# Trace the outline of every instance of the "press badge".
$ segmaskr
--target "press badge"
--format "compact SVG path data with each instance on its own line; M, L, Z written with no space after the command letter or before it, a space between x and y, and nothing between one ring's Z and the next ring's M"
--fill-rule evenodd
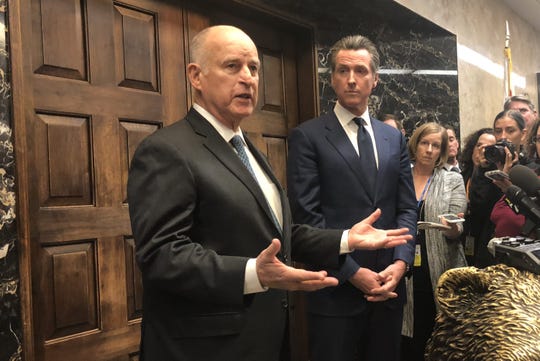
M416 244L415 249L415 254L413 267L420 267L421 265L421 246L420 244Z

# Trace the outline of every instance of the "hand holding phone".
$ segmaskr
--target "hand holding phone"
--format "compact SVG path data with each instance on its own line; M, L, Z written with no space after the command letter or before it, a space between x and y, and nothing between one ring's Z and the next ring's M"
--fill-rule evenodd
M509 181L509 175L502 171L498 170L490 170L492 171L487 171L485 174L486 177L492 180L503 180L508 179Z

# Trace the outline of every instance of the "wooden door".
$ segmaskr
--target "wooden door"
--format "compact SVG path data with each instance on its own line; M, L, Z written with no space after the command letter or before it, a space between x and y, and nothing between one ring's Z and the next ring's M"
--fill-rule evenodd
M191 99L189 86L186 82L185 68L190 39L201 29L213 23L230 23L240 26L253 36L260 50L262 63L260 100L256 113L242 125L268 158L284 185L285 179L286 137L289 128L297 124L300 115L314 113L315 91L301 102L297 96L297 84L298 40L281 41L287 30L248 21L253 9L233 18L215 6L205 8L200 2L194 7L172 1L128 0L22 0L12 2L12 59L22 65L14 71L15 138L17 145L22 255L22 274L27 273L30 279L22 282L25 360L137 360L142 306L142 285L135 259L127 206L126 187L129 162L136 147L143 138L160 127L180 119L188 109ZM314 66L303 69L314 75Z
M31 86L27 94L31 99L32 111L26 119L26 131L30 184L31 258L34 348L35 360L137 360L142 302L142 286L134 258L134 243L132 238L127 207L126 186L129 162L136 147L142 138L164 125L179 119L186 112L186 100L183 43L183 15L180 8L164 3L141 0L116 2L103 0L31 0L25 9L32 21L31 32L23 33L23 44L28 49Z

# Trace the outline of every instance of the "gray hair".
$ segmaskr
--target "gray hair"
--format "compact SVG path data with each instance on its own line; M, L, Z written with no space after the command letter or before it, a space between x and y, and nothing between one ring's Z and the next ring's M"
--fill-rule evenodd
M525 95L516 95L510 97L505 100L504 106L504 110L510 110L511 101L512 102L517 101L522 102L527 104L531 111L535 112L535 107L531 100Z

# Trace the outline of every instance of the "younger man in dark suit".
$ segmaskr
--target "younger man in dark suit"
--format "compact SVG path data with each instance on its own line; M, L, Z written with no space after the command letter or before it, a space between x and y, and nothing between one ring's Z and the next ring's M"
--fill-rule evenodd
M291 132L289 139L288 189L294 221L322 228L346 228L354 224L358 215L366 216L379 207L383 212L376 225L383 228L408 227L411 235L415 234L417 218L416 201L405 138L398 130L370 117L368 110L368 98L378 81L379 55L373 43L365 37L357 35L343 38L332 47L330 56L331 82L338 99L333 112L303 123ZM310 361L343 361L374 360L387 361L398 360L405 291L404 276L413 262L414 242L391 249L372 251L356 251L347 256L345 263L336 275L340 283L338 287L328 288L308 294Z

